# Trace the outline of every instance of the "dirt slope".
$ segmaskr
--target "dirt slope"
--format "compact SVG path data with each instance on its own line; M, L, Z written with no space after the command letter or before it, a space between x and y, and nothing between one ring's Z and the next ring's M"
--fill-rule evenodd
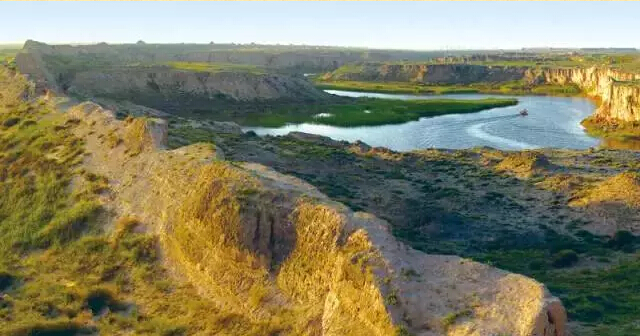
M262 165L225 162L219 148L206 144L196 144L169 151L165 150L166 122L154 119L116 120L113 114L92 103L85 103L72 109L68 117L81 121L76 131L86 142L85 168L108 178L111 191L102 201L114 214L130 214L141 218L147 231L160 235L166 264L174 270L175 277L194 284L221 309L229 310L253 320L268 321L287 333L323 335L388 335L393 333L423 335L475 335L556 336L565 335L566 316L560 301L550 295L543 285L531 279L453 256L428 255L405 246L393 237L386 222L366 213L355 212L329 199L311 186L295 178L280 174Z

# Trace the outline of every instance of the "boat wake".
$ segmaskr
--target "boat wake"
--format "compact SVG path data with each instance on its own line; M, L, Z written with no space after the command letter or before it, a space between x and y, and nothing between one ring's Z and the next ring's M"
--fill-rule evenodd
M538 146L524 142L519 141L498 136L490 134L483 129L484 126L493 122L500 120L520 117L520 115L511 116L505 116L483 119L484 122L471 125L472 126L467 127L466 132L471 136L495 144L499 147L508 147L514 149L529 149L538 148ZM486 121L490 119L492 121Z

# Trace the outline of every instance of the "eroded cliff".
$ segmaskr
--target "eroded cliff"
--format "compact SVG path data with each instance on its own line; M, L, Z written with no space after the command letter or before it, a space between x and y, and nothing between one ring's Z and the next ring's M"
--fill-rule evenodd
M257 164L233 164L223 160L220 150L207 144L198 144L169 151L163 150L167 124L152 119L117 121L111 113L94 104L87 103L74 108L69 115L70 120L80 121L76 134L86 140L85 168L108 178L112 192L108 207L117 213L134 215L142 220L148 231L159 234L167 261L176 274L200 288L201 293L219 308L243 316L256 323L264 323L263 329L298 334L347 335L386 335L412 333L418 335L487 335L494 334L556 336L565 335L566 316L560 300L551 296L543 285L531 279L454 256L430 255L411 249L394 238L386 222L366 213L355 212L331 200L306 183ZM123 139L109 142L109 138Z
M322 80L371 81L396 82L412 82L428 85L466 85L478 83L495 83L515 81L521 81L525 85L556 84L563 85L572 84L576 85L588 95L595 98L601 103L596 116L605 120L634 121L640 120L640 74L630 73L608 68L591 67L587 68L579 67L568 68L554 67L538 67L540 68L462 64L392 64L367 63L350 66L346 66L333 72L324 75Z
M337 80L372 81L415 82L430 85L455 84L467 84L481 82L502 82L522 79L526 71L524 67L491 66L462 64L390 64L367 63L355 66L349 66L324 76L325 79Z
M627 73L616 70L603 68L592 67L590 68L556 68L528 71L527 78L534 80L542 80L547 83L567 84L570 83L577 84L586 94L600 100L600 105L595 116L605 119L628 121L636 121L640 120L640 85L638 82L640 79L640 74Z
M308 81L301 76L291 76L283 74L270 73L259 68L225 65L192 67L190 63L176 63L183 66L165 64L161 61L143 63L135 57L136 52L111 54L114 50L107 47L95 46L87 47L91 52L79 47L61 46L27 43L24 50L16 55L15 62L19 71L29 77L36 85L37 90L41 93L47 90L84 97L102 97L133 101L155 107L169 107L182 104L205 105L215 101L239 102L261 100L305 101L326 99L328 95L317 89ZM156 58L142 53L141 56Z

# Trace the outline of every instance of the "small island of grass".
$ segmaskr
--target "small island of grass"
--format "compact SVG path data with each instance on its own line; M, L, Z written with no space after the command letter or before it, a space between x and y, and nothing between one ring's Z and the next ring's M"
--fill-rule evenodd
M424 100L397 100L366 98L359 98L349 102L295 106L285 106L259 114L253 114L237 121L248 126L279 127L291 123L313 123L344 127L373 126L389 124L398 124L417 120L423 117L430 117L448 114L471 113L493 108L511 106L519 102L515 99L504 99L492 98L473 100L434 99Z

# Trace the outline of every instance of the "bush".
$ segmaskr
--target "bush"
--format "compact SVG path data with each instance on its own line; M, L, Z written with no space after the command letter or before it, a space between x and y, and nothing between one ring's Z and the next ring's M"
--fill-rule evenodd
M13 126L19 123L21 119L17 117L9 117L11 118L7 118L2 124L3 126L8 128Z
M14 281L14 277L9 273L2 271L0 271L0 291L2 291L8 288L12 285Z
M545 269L547 265L546 264L543 260L534 260L530 262L528 266L530 270L540 270Z
M572 250L561 250L553 256L553 260L552 265L557 268L569 267L577 263L579 258L577 253Z
M607 242L607 245L615 249L621 249L627 251L633 251L633 245L635 240L635 236L630 232L625 230L621 230L616 232L614 236Z
M83 326L76 322L68 321L48 321L46 322L38 322L31 324L15 327L17 328L10 329L6 335L11 336L54 336L77 335L91 335L96 331L91 328Z
M116 299L112 292L108 290L103 288L99 288L89 292L86 298L84 303L86 308L87 308L91 311L93 315L97 315L107 308L111 311L120 311L126 309L126 307Z
M78 237L87 227L88 222L97 214L101 207L99 203L95 201L87 201L83 200L74 204L71 208L58 212L48 225L44 227L40 234L40 240L43 245L46 246L56 243L66 243Z

